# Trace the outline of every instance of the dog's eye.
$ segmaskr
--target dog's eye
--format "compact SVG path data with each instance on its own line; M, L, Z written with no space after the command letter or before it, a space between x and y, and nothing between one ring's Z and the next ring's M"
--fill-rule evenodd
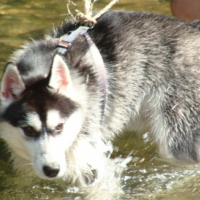
M26 126L28 127L22 127L22 131L23 130L25 135L29 137L37 137L38 136L38 132L32 127L30 126Z
M61 131L63 128L63 124L61 123L57 125L55 129L57 131Z

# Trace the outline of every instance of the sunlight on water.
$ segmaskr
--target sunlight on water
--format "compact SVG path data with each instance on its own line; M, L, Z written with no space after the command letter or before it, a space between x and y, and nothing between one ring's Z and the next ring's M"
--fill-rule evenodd
M5 150L4 142L0 141L0 200L25 199L25 200L36 199L69 200L78 200L82 199L99 200L107 199L116 200L116 199L125 200L196 200L200 199L200 167L176 162L171 163L157 156L157 149L148 138L148 133L143 135L139 135L132 133L127 133L115 139L114 148L109 149L113 152L111 156L113 160L107 160L108 169L101 181L92 186L85 188L72 187L63 180L53 181L46 181L30 176L22 174L18 174L12 170L11 165L8 160L9 155ZM2 0L0 3L0 66L1 73L6 61L14 50L31 38L37 39L48 33L53 25L58 26L66 17L66 6L67 0L52 0L46 1L34 0L28 1L18 0ZM122 0L114 6L114 9L135 10L161 13L167 15L171 15L169 4L169 0ZM95 9L102 9L110 0L99 1L95 3ZM81 10L82 6L81 1L76 1L77 5L77 9Z

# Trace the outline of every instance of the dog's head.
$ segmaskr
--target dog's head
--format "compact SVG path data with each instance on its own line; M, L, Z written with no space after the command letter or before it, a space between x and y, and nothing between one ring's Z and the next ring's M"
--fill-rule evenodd
M10 148L14 152L31 163L37 175L41 177L50 179L63 176L66 171L66 150L67 152L75 140L82 127L84 112L82 106L78 103L71 77L68 67L64 60L61 56L56 54L50 62L49 60L50 67L46 66L49 70L49 73L41 68L41 72L37 75L35 68L38 67L37 71L39 71L41 66L35 66L34 71L27 72L29 69L20 69L20 65L16 66L16 64L10 63L7 64L1 83L1 101L2 107L0 127L1 127L1 136L6 142Z

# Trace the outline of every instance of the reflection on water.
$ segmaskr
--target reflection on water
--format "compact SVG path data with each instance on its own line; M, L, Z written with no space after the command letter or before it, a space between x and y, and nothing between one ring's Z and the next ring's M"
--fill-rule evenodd
M142 136L136 135L130 137L130 133L124 137L119 139L118 142L123 150L118 152L123 155L124 150L125 152L124 157L131 149L131 147L134 147L133 154L132 152L133 160L126 171L125 169L124 175L122 178L122 184L123 188L126 192L126 196L134 197L134 199L139 199L143 200L150 199L162 199L169 200L174 199L178 200L187 199L187 200L194 199L199 199L200 170L197 170L199 166L187 165L180 163L176 162L170 163L165 160L158 157L156 153L156 148L148 139L148 132ZM127 148L121 145L126 145L127 143Z
M121 180L121 187L118 186L118 182L114 183L107 174L105 177L107 183L93 187L88 188L90 194L90 199L103 199L102 194L105 198L105 193L112 191L113 193L118 192L117 196L112 199L139 199L143 200L147 199L178 200L195 200L200 199L200 171L198 166L191 166L178 163L170 163L159 158L156 153L156 147L148 139L148 133L142 135L138 135L131 132L117 138L114 144L119 150L113 153L113 157L117 157L126 158L130 153L133 159L123 173ZM13 50L31 38L40 38L51 30L52 25L59 25L65 18L67 0L44 0L46 1L34 0L27 1L23 0L0 0L0 70L2 71L4 64ZM19 199L71 199L82 199L87 192L77 187L71 187L61 180L56 182L44 181L37 178L28 177L21 174L17 174L11 169L11 165L8 161L9 154L5 150L4 143L0 141L0 200ZM160 13L171 15L168 0L121 0L113 9L136 10ZM96 4L96 8L102 9L110 0L99 0ZM74 0L77 5L76 9L81 10L82 6L81 1ZM122 191L124 192L121 196L119 195Z

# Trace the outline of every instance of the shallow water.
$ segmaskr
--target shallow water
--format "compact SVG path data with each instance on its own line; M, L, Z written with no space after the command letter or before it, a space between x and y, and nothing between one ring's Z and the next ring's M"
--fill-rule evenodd
M124 193L112 199L120 199L124 200L128 199L143 200L147 199L158 200L195 200L200 199L200 173L199 166L186 165L181 163L173 163L160 159L157 155L157 151L155 145L150 142L148 138L148 133L141 135L131 133L127 133L116 139L114 145L119 149L114 153L113 157L120 157L125 158L131 153L133 160L124 171L120 180L122 189ZM37 39L48 33L51 29L53 25L58 25L65 20L67 11L66 6L67 0L46 0L42 1L38 0L0 0L0 69L2 74L3 67L10 54L23 43L31 38ZM55 182L45 181L35 178L28 177L21 174L16 174L12 169L8 160L9 154L6 153L4 143L0 140L0 200L21 199L27 200L32 199L54 199L63 200L81 199L85 196L85 191L75 187L71 187L62 181ZM160 13L167 15L171 15L168 0L121 0L113 9L136 10ZM103 199L105 196L100 188L90 188L90 199ZM100 0L95 3L95 9L102 9L110 0ZM111 182L105 186L107 191L119 190L118 186ZM81 1L73 0L77 4L76 9L81 10L82 6ZM75 7L71 6L72 10ZM105 177L109 180L109 177Z

